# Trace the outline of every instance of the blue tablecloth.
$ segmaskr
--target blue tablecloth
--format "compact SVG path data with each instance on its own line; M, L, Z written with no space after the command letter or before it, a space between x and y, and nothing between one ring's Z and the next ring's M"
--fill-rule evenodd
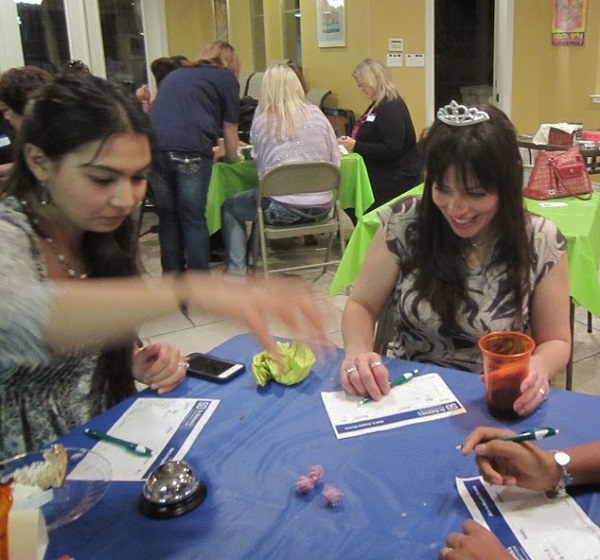
M112 483L105 497L83 517L51 533L47 560L55 560L60 554L69 554L78 560L105 559L303 559L364 559L368 558L435 559L449 532L458 531L468 514L456 490L454 476L472 476L478 472L472 458L464 458L455 448L476 425L499 425L486 411L483 385L477 375L397 360L391 363L392 376L418 368L420 373L439 372L467 409L467 414L343 440L336 440L320 396L320 391L339 389L337 373L342 356L340 351L317 366L302 384L290 388L275 384L258 389L249 371L228 384L220 385L189 378L174 392L164 397L218 397L220 405L185 458L209 484L208 499L197 509L177 519L157 521L143 517L136 508L143 483ZM516 430L549 425L560 429L560 435L541 443L548 448L560 448L600 438L599 410L600 398L553 389L547 402L533 415L510 426ZM294 481L314 464L324 465L326 481L345 492L341 508L327 509L318 493L299 498L294 491ZM249 364L258 347L249 335L240 335L213 350L213 354ZM600 494L587 489L576 499L595 521L600 523ZM130 404L128 400L88 424L97 429L108 429ZM62 439L66 445L92 447L80 428ZM138 397L155 396L147 391Z

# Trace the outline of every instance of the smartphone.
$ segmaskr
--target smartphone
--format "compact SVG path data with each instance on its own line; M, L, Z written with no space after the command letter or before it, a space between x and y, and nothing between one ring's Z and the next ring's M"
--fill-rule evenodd
M244 364L230 361L201 353L192 353L186 357L189 366L187 370L187 376L196 377L219 383L224 383L229 381L244 371L245 367Z

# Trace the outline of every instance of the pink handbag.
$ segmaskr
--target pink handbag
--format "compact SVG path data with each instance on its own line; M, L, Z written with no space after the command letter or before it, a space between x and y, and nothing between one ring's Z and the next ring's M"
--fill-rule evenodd
M583 199L591 199L592 188L590 178L586 168L585 162L578 148L574 147L564 151L551 151L541 150L537 155L534 166L527 185L524 190L524 196L534 199L541 200L573 196Z

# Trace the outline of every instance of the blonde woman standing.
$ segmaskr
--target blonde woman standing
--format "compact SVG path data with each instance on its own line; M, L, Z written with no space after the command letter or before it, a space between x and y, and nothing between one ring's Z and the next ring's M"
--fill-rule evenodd
M361 92L371 102L364 114L358 119L350 137L344 135L337 141L348 150L360 154L365 162L375 198L374 207L378 207L413 187L420 181L421 171L421 159L417 151L415 130L407 105L400 96L389 71L380 61L365 58L355 69L353 75Z
M283 163L317 161L327 161L339 166L340 156L333 128L320 109L306 101L304 91L296 73L286 65L277 63L267 69L263 78L261 96L250 134L253 149L252 154L257 163L258 174L261 178L270 168ZM226 273L245 274L247 265L247 243L245 222L255 220L257 216L257 189L234 195L224 203L222 211L223 232L226 255ZM311 193L273 197L263 201L264 218L267 223L274 225L287 225L320 221L327 216L331 208L331 193Z

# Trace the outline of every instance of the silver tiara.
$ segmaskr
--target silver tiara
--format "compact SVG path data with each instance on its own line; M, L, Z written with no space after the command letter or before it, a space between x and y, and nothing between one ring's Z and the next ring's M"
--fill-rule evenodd
M450 104L439 109L437 113L437 118L446 124L453 126L467 126L490 120L489 114L484 111L479 110L474 107L467 107L463 105L459 105L456 101L452 100Z

